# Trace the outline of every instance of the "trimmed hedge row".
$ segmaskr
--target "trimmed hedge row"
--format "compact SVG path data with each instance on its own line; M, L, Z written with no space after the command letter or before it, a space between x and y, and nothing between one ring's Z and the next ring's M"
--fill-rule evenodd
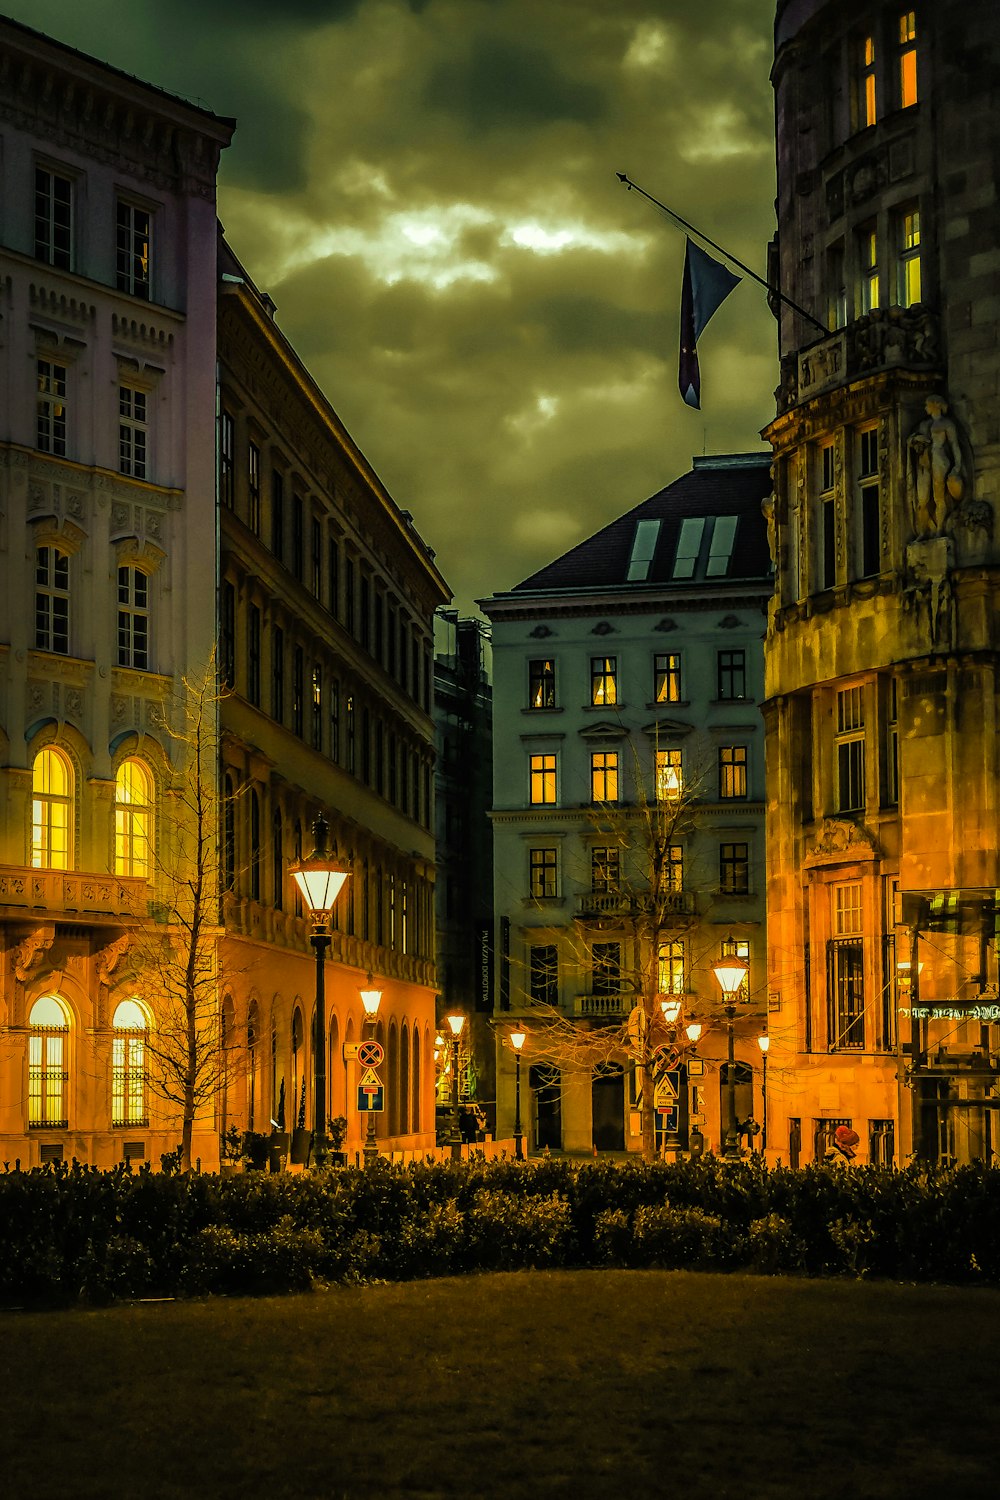
M945 1172L926 1168L833 1170L820 1166L768 1169L754 1160L729 1165L712 1158L680 1164L574 1164L552 1160L343 1169L320 1175L177 1176L119 1167L108 1173L74 1163L0 1175L0 1300L67 1304L149 1296L279 1292L348 1279L401 1279L475 1271L557 1266L744 1268L764 1274L871 1275L911 1280L1000 1285L1000 1170L976 1164Z

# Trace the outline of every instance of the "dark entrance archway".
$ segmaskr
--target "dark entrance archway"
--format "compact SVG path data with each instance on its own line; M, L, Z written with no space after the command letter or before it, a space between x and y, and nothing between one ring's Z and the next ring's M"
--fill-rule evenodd
M559 1069L549 1064L535 1064L529 1068L529 1087L532 1103L533 1142L536 1150L560 1150L562 1146L561 1103L561 1081Z
M624 1072L620 1065L611 1063L595 1066L592 1077L592 1138L594 1147L599 1151L623 1151L625 1147L625 1101Z

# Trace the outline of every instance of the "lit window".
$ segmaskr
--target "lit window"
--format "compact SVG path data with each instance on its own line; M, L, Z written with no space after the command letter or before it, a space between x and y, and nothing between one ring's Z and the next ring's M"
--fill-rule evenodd
M532 848L529 852L529 883L530 895L536 899L548 899L555 898L557 894L557 852L555 848Z
M151 871L153 794L151 775L143 763L135 759L126 759L117 769L115 781L115 871L118 875L149 879Z
M147 473L147 396L145 392L128 386L119 386L119 470L122 474L145 480Z
M655 774L656 796L658 801L672 800L680 797L683 789L682 751L678 748L656 750L655 757Z
M859 49L857 83L855 99L855 123L857 129L864 129L875 124L877 119L876 74L875 40L873 36L867 35L861 39Z
M116 1008L113 1019L112 1097L112 1123L113 1127L128 1126L144 1126L148 1124L146 1096L146 1050L148 1023L145 1013L135 1000L120 1002Z
M620 850L616 847L594 847L591 852L591 889L593 894L616 894L620 887Z
M746 842L720 843L720 892L724 894L749 894L749 846Z
M37 394L36 419L36 445L39 450L57 456L66 456L67 447L67 367L41 358L36 362Z
M741 700L746 698L746 666L745 651L741 649L719 650L717 656L717 692L719 700Z
M71 825L73 806L73 778L69 760L59 751L48 746L35 756L32 771L33 810L32 815L32 865L36 868L71 869Z
M897 296L900 306L909 307L920 302L922 294L920 213L918 207L912 206L901 211L897 217L899 248Z
M617 750L610 752L591 752L591 801L596 802L617 803L619 792L619 759Z
M150 299L150 216L148 212L119 198L117 205L116 233L117 289L146 300Z
M322 750L323 715L322 688L322 669L320 665L314 664L311 675L311 723L312 727L311 738L312 747L317 750Z
M69 557L55 547L41 547L36 550L35 633L35 649L68 655L69 597Z
M663 847L659 884L661 894L678 893L683 891L684 881L683 846L679 844L671 844Z
M618 703L617 680L617 657L591 658L591 704L595 706L612 706Z
M685 961L684 944L682 940L672 940L658 944L657 983L658 992L663 995L682 995L685 990Z
M878 249L876 229L872 223L860 229L858 236L859 278L859 314L864 315L880 308L880 280L878 264Z
M33 1004L29 1018L29 1058L28 1125L37 1128L66 1128L68 1122L66 1105L68 1018L61 1001L52 996L43 996Z
M556 804L556 769L557 759L555 753L531 755L529 763L529 797L531 805L541 805Z
M831 1050L847 1049L858 1050L864 1048L864 947L863 943L862 886L860 882L850 882L833 886L833 928L835 935L828 945L828 1037Z
M674 703L681 701L681 657L679 653L667 653L654 655L654 702L659 703L669 702Z
M117 569L117 603L118 665L147 671L149 662L149 579L142 570L128 565Z
M862 810L865 805L865 756L863 688L859 685L837 691L837 808L841 812Z
M35 167L34 254L36 259L58 268L72 270L73 232L73 184L70 179L48 169Z
M899 20L899 103L901 108L907 108L916 104L918 100L916 37L915 12L909 9L901 14Z
M747 797L747 748L743 746L724 746L719 748L719 799L738 799Z
M556 707L555 671L554 661L547 659L529 660L529 708L534 709L551 709ZM390 628L390 641L393 634Z

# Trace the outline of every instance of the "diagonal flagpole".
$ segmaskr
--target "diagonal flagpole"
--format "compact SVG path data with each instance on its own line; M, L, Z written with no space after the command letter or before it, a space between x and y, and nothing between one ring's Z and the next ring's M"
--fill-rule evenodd
M628 178L625 173L617 172L616 176L630 191L634 189L677 223L709 245L763 287L774 297L791 308L821 331L824 336L829 336L830 330L810 313L763 278L727 250Z

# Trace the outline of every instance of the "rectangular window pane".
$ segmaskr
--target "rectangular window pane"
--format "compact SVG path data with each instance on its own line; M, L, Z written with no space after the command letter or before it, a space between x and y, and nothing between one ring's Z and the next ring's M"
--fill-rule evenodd
M150 296L150 216L146 210L118 199L117 208L117 289L147 300Z
M553 709L556 705L555 676L555 663L550 659L529 660L529 708L534 709Z
M681 657L679 653L667 653L654 655L654 702L681 702Z
M530 801L532 805L554 804L556 800L556 754L531 755L529 765L529 791Z

